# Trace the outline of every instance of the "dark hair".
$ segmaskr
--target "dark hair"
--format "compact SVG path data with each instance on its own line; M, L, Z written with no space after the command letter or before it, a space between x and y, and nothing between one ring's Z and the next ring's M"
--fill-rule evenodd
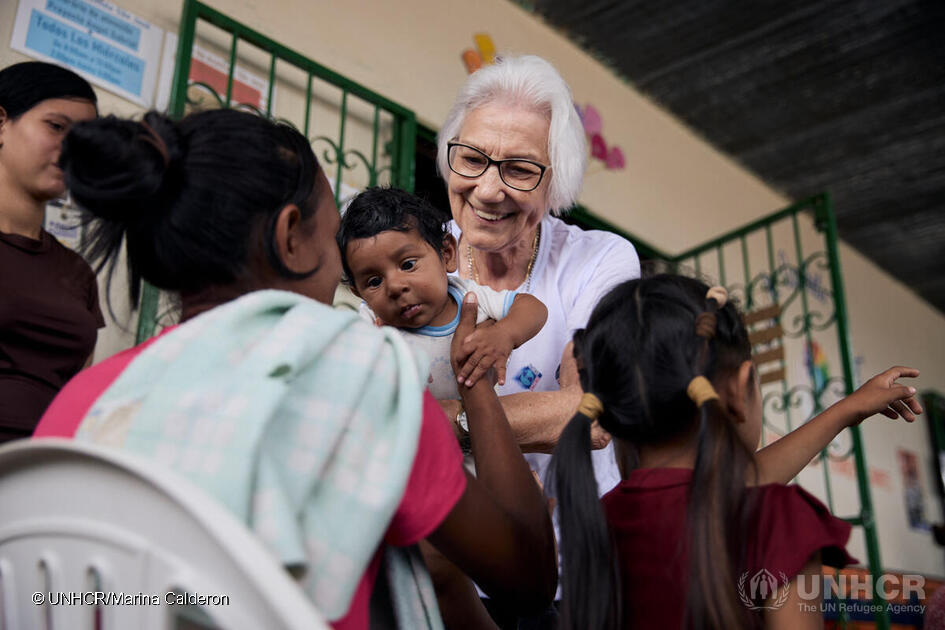
M190 292L235 281L246 273L251 255L258 247L281 276L296 278L308 276L289 270L277 253L273 240L276 217L287 204L298 204L304 219L313 215L316 206L308 200L316 195L318 164L306 138L289 125L278 124L252 114L231 110L213 110L192 114L178 122L152 111L140 122L109 117L75 125L65 140L61 161L68 186L77 204L95 217L86 249L99 271L107 262L111 274L124 236L127 240L132 303L136 302L141 277L163 290Z
M425 199L399 189L383 187L370 187L354 197L343 214L337 237L346 282L352 283L352 274L346 258L346 246L355 240L373 237L383 232L392 230L404 232L416 229L420 235L436 252L441 253L447 231L440 212Z
M0 71L0 105L10 119L15 119L42 101L57 98L70 98L87 100L96 106L98 98L89 83L75 72L57 65L38 61L31 61L14 64Z
M692 433L698 445L689 499L687 545L690 562L687 602L687 628L742 628L756 622L739 603L735 587L735 570L744 560L742 553L745 532L751 527L753 512L746 491L746 478L754 458L737 434L734 421L718 401L710 401L697 408L686 392L689 382L701 374L717 385L751 357L747 331L734 305L719 307L715 300L706 298L708 287L695 279L663 274L619 284L599 302L586 327L573 336L582 388L601 399L604 410L598 419L602 427L628 447L664 443ZM552 463L553 487L560 505L564 628L620 628L625 612L621 610L620 575L607 523L598 496L590 455L590 419L579 412L566 426L555 450ZM704 328L707 321L713 334L698 336L697 326Z

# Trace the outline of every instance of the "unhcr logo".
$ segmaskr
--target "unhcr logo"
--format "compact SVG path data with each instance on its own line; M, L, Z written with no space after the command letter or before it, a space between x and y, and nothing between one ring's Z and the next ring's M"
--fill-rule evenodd
M738 581L738 594L743 604L750 610L776 610L781 608L788 599L790 582L784 572L779 572L780 582L768 569L761 569L749 578L750 572L744 572ZM771 605L763 604L773 598Z
M922 575L906 574L901 575L885 574L874 581L869 574L835 575L811 575L799 574L796 579L798 605L805 611L859 611L873 612L884 609L893 612L923 611L925 606L917 602L925 600L925 579ZM737 582L738 596L748 610L779 610L787 602L792 583L783 572L778 572L779 579L768 569L762 569L754 573L744 572Z

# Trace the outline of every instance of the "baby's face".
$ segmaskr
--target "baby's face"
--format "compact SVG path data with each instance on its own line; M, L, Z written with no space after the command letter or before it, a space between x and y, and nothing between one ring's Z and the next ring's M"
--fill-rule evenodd
M384 324L402 328L418 328L429 325L438 326L450 323L455 315L448 307L450 299L448 292L447 273L455 268L455 247L451 238L441 254L428 244L415 229L405 231L385 230L374 237L353 240L347 246L345 253L355 290Z

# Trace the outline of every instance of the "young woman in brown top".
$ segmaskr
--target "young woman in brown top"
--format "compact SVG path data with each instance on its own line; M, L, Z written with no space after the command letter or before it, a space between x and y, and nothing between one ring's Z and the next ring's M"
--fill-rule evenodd
M24 62L0 70L0 443L29 435L48 404L65 382L90 361L98 329L104 325L93 271L81 257L57 242L43 227L46 202L65 194L64 176L58 164L62 142L73 123L97 117L96 96L88 82L65 68L42 62Z

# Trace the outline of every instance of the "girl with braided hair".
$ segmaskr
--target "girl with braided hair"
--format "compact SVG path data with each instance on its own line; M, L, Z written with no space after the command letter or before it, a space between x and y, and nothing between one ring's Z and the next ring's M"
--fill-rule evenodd
M821 628L819 601L805 601L794 584L802 574L820 579L821 564L841 567L853 561L844 550L851 525L832 516L824 505L798 486L770 482L753 457L762 431L761 395L745 326L724 290L685 277L662 275L618 284L596 307L586 327L574 335L574 351L585 396L579 409L562 434L552 461L553 479L560 508L564 628L598 629L605 628ZM876 413L912 420L922 410L913 398L914 389L894 382L901 376L916 377L919 371L899 366L882 373L788 438L788 466L809 461L838 431ZM588 449L594 420L613 435L622 482L598 501Z

